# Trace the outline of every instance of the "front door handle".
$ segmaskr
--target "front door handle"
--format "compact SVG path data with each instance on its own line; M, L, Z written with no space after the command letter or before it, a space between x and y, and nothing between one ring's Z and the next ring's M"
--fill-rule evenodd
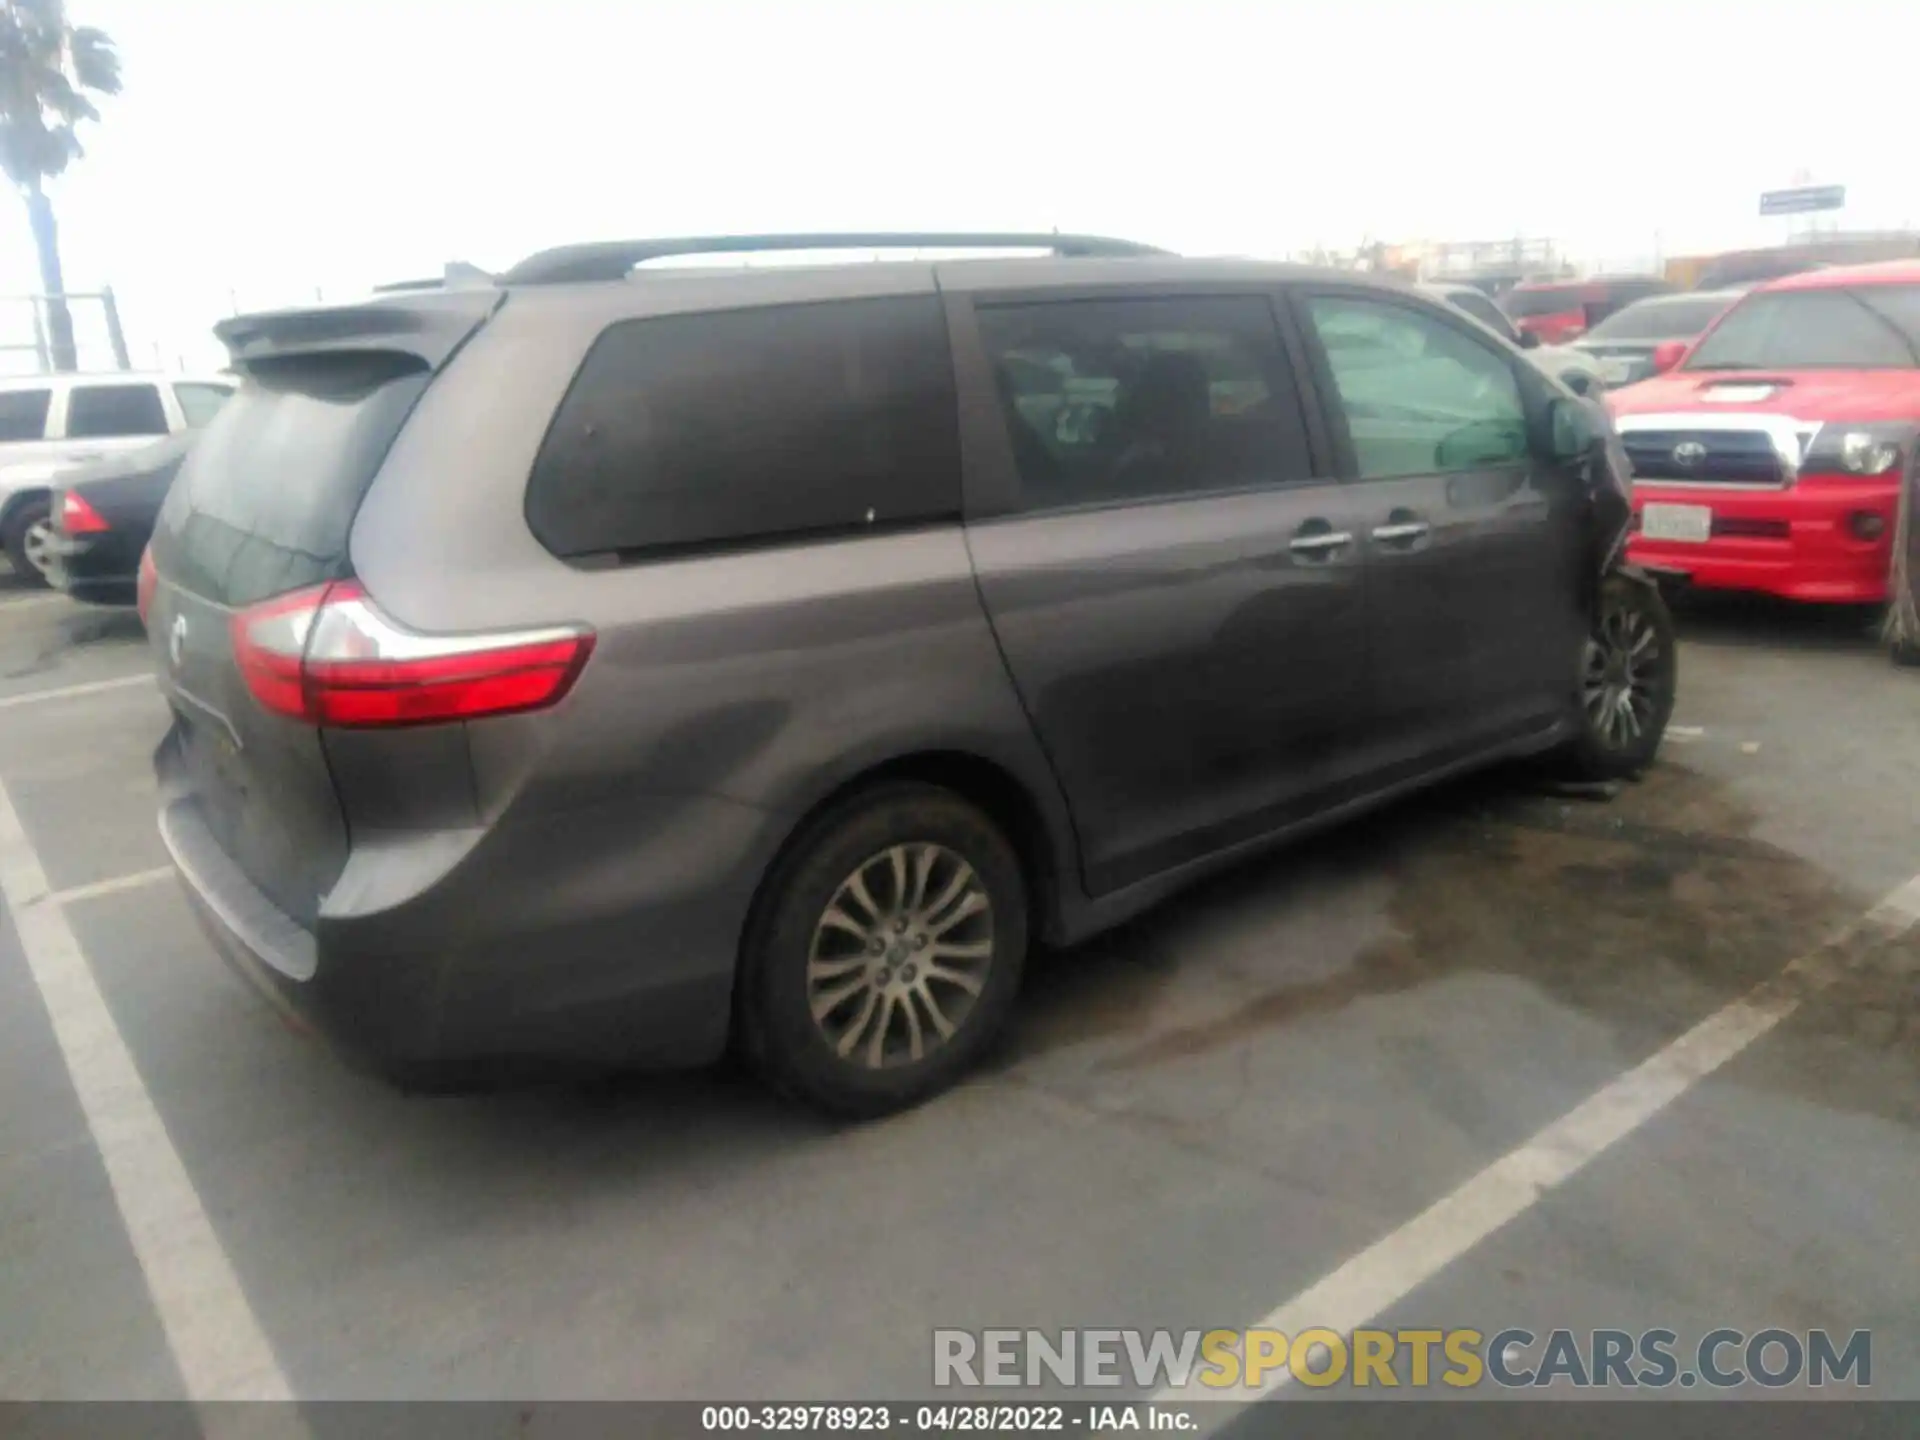
M1298 535L1290 541L1290 548L1294 553L1311 558L1315 558L1329 555L1352 544L1354 538L1350 532L1325 530Z

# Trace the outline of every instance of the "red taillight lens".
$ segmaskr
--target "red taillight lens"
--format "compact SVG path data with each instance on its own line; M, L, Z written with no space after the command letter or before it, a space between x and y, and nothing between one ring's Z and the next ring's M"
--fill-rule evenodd
M61 528L70 535L106 532L111 527L79 493L69 490L64 493L61 504L60 519Z
M232 622L235 659L255 699L268 711L330 727L384 727L461 720L541 708L559 701L572 686L592 651L594 634L583 627L555 627L497 634L431 635L406 630L383 614L356 581L342 581L289 594L237 614Z
M148 618L157 584L157 570L150 547L143 550L138 572L136 593L138 613L143 625Z

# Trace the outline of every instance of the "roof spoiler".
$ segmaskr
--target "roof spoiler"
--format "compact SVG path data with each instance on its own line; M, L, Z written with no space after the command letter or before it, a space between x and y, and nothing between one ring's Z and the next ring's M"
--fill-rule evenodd
M237 316L216 323L213 333L228 349L234 368L244 371L258 361L294 355L395 352L416 357L431 369L438 369L506 298L500 289L473 287L449 289L418 288L360 304L289 310Z
M1123 257L1165 255L1169 252L1137 242L1106 237L1052 233L882 232L689 237L575 244L542 251L517 263L498 278L502 284L548 284L621 280L639 264L662 258L710 254L740 254L820 250L913 249L1040 249L1061 257Z
M487 287L495 284L495 276L467 262L456 261L447 263L441 277L387 283L372 287L375 294L403 293L458 288Z

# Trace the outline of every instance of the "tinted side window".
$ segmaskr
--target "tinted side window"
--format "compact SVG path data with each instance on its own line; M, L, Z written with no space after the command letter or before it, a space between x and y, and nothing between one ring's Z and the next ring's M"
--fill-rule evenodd
M152 385L102 385L98 386L77 386L70 392L66 430L67 438L118 438L167 435L168 427L164 408L157 388Z
M928 296L750 309L619 322L599 336L559 409L531 473L525 511L534 535L559 556L658 550L957 517L960 509L958 442L950 353L938 299Z
M1306 480L1313 471L1298 394L1281 350L1267 299L1193 297L1177 299L1063 301L982 307L978 318L1013 447L1025 509L1036 509ZM1038 375L1054 376L1052 385L1035 385Z
M1325 350L1361 477L1385 478L1520 462L1528 458L1528 428L1517 376L1508 357L1441 319L1413 307L1351 296L1318 296L1308 302L1312 325Z
M50 390L27 390L0 391L0 443L38 441L43 439L50 402Z

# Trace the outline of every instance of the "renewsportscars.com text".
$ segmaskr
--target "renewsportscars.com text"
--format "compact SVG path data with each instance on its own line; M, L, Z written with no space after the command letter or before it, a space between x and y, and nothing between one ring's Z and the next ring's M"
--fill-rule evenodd
M1095 1387L1206 1391L1268 1386L1289 1380L1306 1386L1403 1387L1609 1388L1847 1386L1864 1389L1872 1383L1871 1331L1857 1330L1839 1339L1826 1330L1716 1328L1687 1343L1671 1329L1534 1330L1514 1326L1489 1333L1474 1329L1358 1329L1348 1334L1310 1327L1291 1335L1273 1329L1160 1331L1129 1329L935 1331L933 1381L940 1388Z

